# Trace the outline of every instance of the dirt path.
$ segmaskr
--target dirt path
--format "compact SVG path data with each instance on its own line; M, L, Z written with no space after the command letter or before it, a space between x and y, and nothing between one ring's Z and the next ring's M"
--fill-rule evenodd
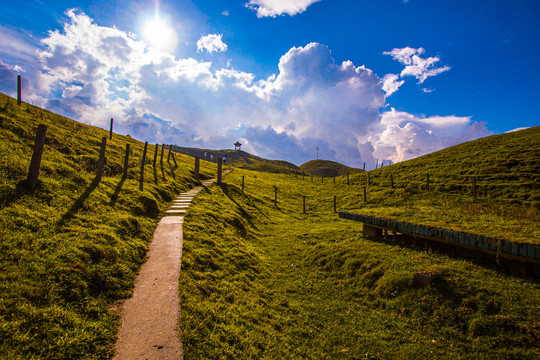
M142 266L136 281L133 296L125 302L122 308L122 319L115 349L115 360L155 360L183 359L182 345L179 336L178 321L180 314L178 284L181 262L183 236L182 231L183 216L192 199L203 187L197 187L187 192L181 194L174 200L172 205L158 224L153 236L147 256L147 260ZM209 186L215 179L204 181L203 186Z

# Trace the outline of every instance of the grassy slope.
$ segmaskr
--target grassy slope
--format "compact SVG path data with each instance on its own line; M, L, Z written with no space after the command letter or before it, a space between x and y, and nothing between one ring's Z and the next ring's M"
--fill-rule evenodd
M367 204L363 200L363 187L367 185L367 174L351 176L351 187L337 189L333 194L339 196L339 210L349 211L474 233L519 242L540 243L540 130L539 126L516 132L493 136L462 144L411 160L370 171L370 184L367 188ZM472 196L472 178L476 179L478 200L475 202ZM429 192L426 187L426 176L429 172L430 183ZM395 188L390 188L392 174Z
M290 176L235 170L226 179L227 185L210 189L200 195L185 219L183 263L180 284L182 315L182 337L186 359L271 359L292 358L315 359L364 358L504 358L525 359L540 356L540 313L537 303L540 293L539 285L464 260L364 239L361 235L362 224L338 219L333 212L332 194L340 189L349 188L345 184L319 183ZM417 273L435 274L438 278L431 285L423 287L413 281ZM278 187L278 207L273 206L274 186ZM307 197L307 214L302 214L302 195ZM246 185L244 194L238 189L243 175Z
M349 167L339 163L333 161L325 160L311 160L301 165L299 168L307 173L312 173L316 176L321 176L321 173L325 177L330 177L342 175L349 173L349 174L358 173L362 172L364 170Z
M109 134L104 130L84 125L24 103L19 109L14 99L0 94L0 359L49 359L108 358L111 354L118 322L118 313L114 310L116 302L129 296L132 290L134 278L142 262L160 214L176 194L197 184L191 173L194 159L176 154L179 169L172 169L166 162L163 171L157 166L159 184L155 186L152 161L147 161L145 173L145 191L139 191L139 175L143 144L128 137L116 135L107 144L105 173L99 185L94 181L101 138ZM33 193L25 190L17 184L25 179L31 157L37 124L46 124L48 128L38 187ZM126 143L131 145L130 170L126 181L121 180L123 162ZM202 161L201 167L204 177L209 177L216 166ZM147 159L153 159L154 146L149 146Z

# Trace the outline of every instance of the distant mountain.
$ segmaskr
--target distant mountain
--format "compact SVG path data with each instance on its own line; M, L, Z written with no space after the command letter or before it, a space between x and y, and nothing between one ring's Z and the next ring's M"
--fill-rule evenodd
M329 177L343 175L348 173L350 174L363 172L363 170L355 168L349 167L340 163L332 161L326 160L311 160L299 166L301 170L307 173L312 173L317 176Z
M241 150L220 150L204 149L173 146L173 151L183 154L195 157L199 157L204 160L212 162L217 162L217 159L225 154L227 157L227 164L230 165L241 168L274 173L290 173L301 170L300 168L294 164L283 160L269 160L253 155ZM211 157L213 154L213 160Z

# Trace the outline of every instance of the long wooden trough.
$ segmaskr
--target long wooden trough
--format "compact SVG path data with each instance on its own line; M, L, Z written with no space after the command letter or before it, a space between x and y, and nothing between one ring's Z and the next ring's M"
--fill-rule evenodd
M453 247L459 247L466 250L469 255L471 251L491 255L496 257L496 259L503 258L508 260L521 262L530 265L525 267L527 273L540 277L540 245L517 243L474 234L422 225L419 225L406 222L358 214L345 212L339 212L339 217L345 219L361 222L363 223L363 234L369 237L383 237L383 230L401 234L414 239L419 238Z

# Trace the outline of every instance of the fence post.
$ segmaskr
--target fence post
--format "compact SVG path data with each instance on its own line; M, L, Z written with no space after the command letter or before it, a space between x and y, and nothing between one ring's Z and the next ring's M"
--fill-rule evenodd
M141 164L140 184L139 188L141 192L143 190L144 174L144 170L145 160L148 144L148 142L145 142L142 159Z
M472 180L473 194L474 200L476 203L477 199L476 184L475 178L473 178Z
M179 167L178 166L177 163L175 159L174 152L171 154L174 164L175 164L175 169Z
M37 129L35 141L34 150L31 160L30 164L27 178L24 185L32 190L36 189L39 174L40 166L43 150L47 128L47 126L40 124Z
M199 178L200 166L200 159L199 157L195 157L194 172L195 177L198 181Z
M221 185L222 181L222 161L223 161L222 157L219 157L218 155L217 162L217 185Z
M376 161L376 168L375 169L379 168L378 167L378 158Z
M334 171L333 178L333 182L335 185L335 181L336 175Z
M429 191L430 180L429 179L429 173L427 173L426 180L427 191Z
M321 183L323 183L323 174L321 171Z
M154 155L153 166L153 171L155 184L158 184L157 167L157 158L159 149L159 145L160 144L156 143Z
M302 180L304 180L305 174L303 170L302 173Z
M394 188L393 176L391 173L390 176L391 188Z
M102 177L104 163L105 161L105 155L107 138L103 136L100 149L100 153L98 161L96 177L98 181L100 181Z
M22 100L22 96L21 79L21 75L17 75L17 103L20 107Z
M311 173L311 182L313 182L313 173Z
M275 194L274 199L274 203L276 207L277 205L277 188L278 187L274 186L275 193L274 196Z
M305 207L305 203L306 197L304 194L303 199L303 213L305 213L306 212Z
M110 123L110 133L109 140L112 140L113 132L113 118L111 118Z
M124 164L123 174L122 178L125 179L127 178L128 172L130 149L130 143L126 144L126 151L125 155Z
M337 211L337 198L334 194L334 200L333 198L334 202L334 213L338 212Z
M363 169L365 172L365 167L366 163L364 161L363 165Z
M363 189L364 195L364 202L367 202L367 198L366 187L365 185Z
M349 178L349 173L347 173L347 185L350 185Z
M165 175L163 162L163 158L164 154L165 144L162 144L160 160L160 164L162 172L162 177L164 181L166 180Z
M244 175L242 175L242 193L244 193Z

